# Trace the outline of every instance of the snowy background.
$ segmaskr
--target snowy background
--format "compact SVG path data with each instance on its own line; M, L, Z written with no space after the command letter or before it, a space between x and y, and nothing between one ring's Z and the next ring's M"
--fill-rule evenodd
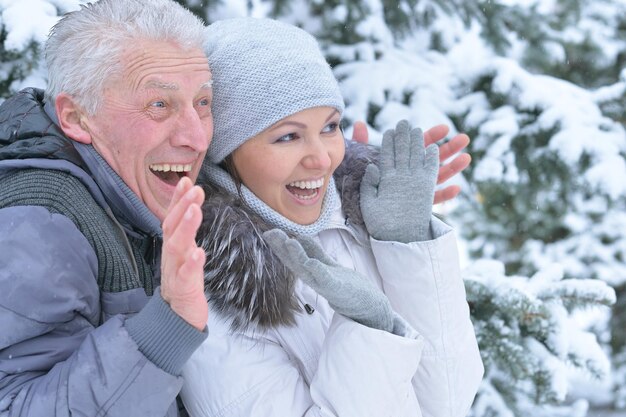
M241 15L271 16L303 27L319 39L341 85L346 101L346 135L350 135L352 121L367 120L373 143L379 142L383 131L404 117L423 129L442 123L471 136L472 166L456 181L463 186L460 198L436 208L457 230L462 240L464 276L473 318L487 373L471 414L476 417L543 416L626 416L626 0L362 0L286 0L180 1L208 22ZM47 73L41 60L41 43L61 14L78 8L81 0L0 0L0 98L27 86L45 87Z

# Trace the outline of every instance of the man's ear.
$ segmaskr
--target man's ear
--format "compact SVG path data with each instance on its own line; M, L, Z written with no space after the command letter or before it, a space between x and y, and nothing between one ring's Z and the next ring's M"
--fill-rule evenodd
M66 93L60 93L55 100L55 108L60 127L69 138L84 144L90 144L92 141L91 135L84 124L83 120L84 114L82 109L75 100L75 99Z

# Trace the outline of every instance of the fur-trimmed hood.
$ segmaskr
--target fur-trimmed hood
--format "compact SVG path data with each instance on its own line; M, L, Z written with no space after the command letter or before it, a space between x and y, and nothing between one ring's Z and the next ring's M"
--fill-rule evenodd
M196 238L207 254L205 269L205 289L210 305L230 321L232 330L243 330L249 328L265 329L294 323L294 314L302 309L294 293L295 279L290 272L273 253L262 237L263 232L272 229L271 225L247 207L241 199L214 185L204 181L203 185L207 198L202 208L203 220ZM378 163L378 148L346 140L346 151L345 158L335 172L334 176L347 224L363 225L360 207L360 184L368 163Z

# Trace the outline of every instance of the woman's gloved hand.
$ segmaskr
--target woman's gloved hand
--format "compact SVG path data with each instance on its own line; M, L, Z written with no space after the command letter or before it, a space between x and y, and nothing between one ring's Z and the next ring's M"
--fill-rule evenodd
M308 237L290 238L286 233L279 229L274 229L264 233L263 238L287 268L295 275L328 301L330 306L338 313L368 327L392 332L394 325L394 314L388 299L371 281L357 272L339 265L325 253L322 247L312 238Z
M380 168L373 164L368 166L361 184L360 197L361 210L366 227L371 236L380 241L396 241L405 243L428 240L431 214L439 164L439 150L437 144L432 144L425 148L422 131L416 128L412 130L407 120L401 120L394 129L386 131L383 136L380 158Z

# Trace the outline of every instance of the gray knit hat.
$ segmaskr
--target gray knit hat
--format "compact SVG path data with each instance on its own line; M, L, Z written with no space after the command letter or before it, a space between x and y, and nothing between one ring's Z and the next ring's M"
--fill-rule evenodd
M344 104L338 84L314 37L298 27L270 19L238 18L219 21L207 27L205 47L213 77L213 97L214 135L208 153L209 161L219 163L243 143L285 117L309 108L323 106L333 107L343 114Z

